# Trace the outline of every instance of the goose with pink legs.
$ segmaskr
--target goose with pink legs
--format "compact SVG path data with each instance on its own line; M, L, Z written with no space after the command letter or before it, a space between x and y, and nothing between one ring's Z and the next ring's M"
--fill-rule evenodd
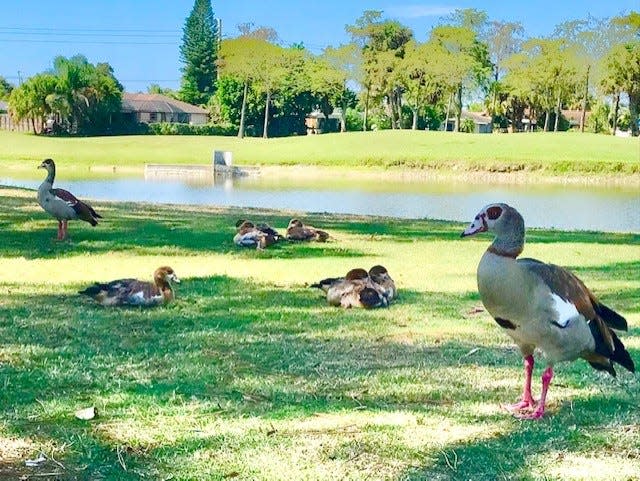
M68 221L78 219L86 221L95 227L98 223L98 219L102 217L88 204L78 199L71 193L63 189L57 188L53 188L56 172L56 167L53 159L45 159L37 168L47 169L47 176L38 189L37 198L39 204L45 211L58 220L58 231L57 240L65 240L67 236Z
M523 218L517 210L505 203L494 203L483 208L461 236L466 237L485 232L494 234L495 238L482 257L477 269L478 290L485 308L498 324L517 344L524 358L525 381L521 400L507 408L519 418L538 419L544 416L548 389L554 374L555 363L583 358L594 368L616 376L614 362L631 372L635 372L634 362L613 329L627 331L626 319L600 302L578 277L564 268L529 258L518 258L524 249L525 229ZM542 388L539 401L534 400L531 390L535 348L544 352L547 364L542 376Z

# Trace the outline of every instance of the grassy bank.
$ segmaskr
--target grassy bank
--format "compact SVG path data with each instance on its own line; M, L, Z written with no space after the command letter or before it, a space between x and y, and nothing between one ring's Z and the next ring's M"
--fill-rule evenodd
M70 226L71 243L54 243L56 223L36 206L33 192L0 188L0 293L0 479L54 473L37 479L178 480L463 479L486 480L583 479L634 480L640 460L640 384L625 371L616 380L596 372L583 361L559 366L550 393L549 417L539 422L521 422L510 417L499 405L517 399L521 384L521 357L485 312L476 312L475 267L488 242L488 238L459 239L462 225L448 222L314 215L306 220L328 230L336 239L328 244L282 245L264 252L235 249L231 242L236 218L248 215L282 229L292 213L110 203L95 204L105 219L96 229L76 221ZM640 359L640 262L640 235L535 230L529 232L526 254L571 267L605 302L626 316L632 329L621 337L638 363ZM368 266L383 262L400 286L400 299L388 309L367 311L333 309L305 284L354 266ZM160 264L170 264L182 279L175 304L154 310L99 308L75 293L89 282L131 276L146 278ZM89 422L74 419L74 411L96 405L99 417ZM42 451L51 459L38 469L23 466ZM535 391L539 391L540 364L536 369Z
M345 168L405 168L451 170L466 172L512 172L525 171L551 175L581 175L585 174L640 175L640 153L638 139L589 134L568 133L504 134L482 135L402 131L360 132L270 139L186 136L136 136L73 138L55 138L0 131L0 165L6 170L30 170L34 162L46 157L62 162L67 169L110 168L141 170L146 163L208 164L211 160L213 150L228 150L233 152L234 163L238 165L286 166L309 165Z

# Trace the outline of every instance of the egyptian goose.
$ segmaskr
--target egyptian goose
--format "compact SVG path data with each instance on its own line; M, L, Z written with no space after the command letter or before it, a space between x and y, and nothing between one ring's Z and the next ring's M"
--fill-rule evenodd
M258 249L263 249L274 244L280 239L280 235L276 231L266 224L260 224L256 226L251 222L247 220L239 220L236 224L237 232L234 238L234 243L239 246L244 247L255 247Z
M616 375L613 363L617 363L631 372L635 372L634 362L612 329L627 330L627 322L623 317L601 303L574 274L561 267L526 258L516 259L524 249L525 230L523 217L512 207L503 203L495 203L482 209L461 236L465 237L488 231L495 235L495 239L482 257L477 269L477 280L480 296L487 311L519 347L524 358L525 379L522 400L508 408L520 418L539 419L545 414L545 402L555 363L583 358L596 369ZM531 393L531 378L534 365L534 348L542 349L547 359L547 366L542 376L542 388L539 403L534 400Z
M154 282L146 282L133 279L120 279L105 283L96 283L78 293L89 296L104 306L140 306L149 307L168 303L176 298L171 283L179 283L180 281L171 267L164 266L156 269L153 276Z
M390 302L397 297L397 291L394 280L390 276L387 270L384 266L380 265L375 265L369 270L368 274L371 280L379 286L381 287L387 300Z
M383 291L379 286L372 282L366 270L358 268L350 270L344 278L336 278L330 285L324 280L317 285L313 285L314 288L318 286L326 291L326 298L329 304L335 306L340 306L344 308L358 307L363 308L372 308L388 306L388 300L385 296Z
M38 189L37 198L39 205L48 213L58 220L58 231L57 240L64 240L67 236L67 225L68 221L78 219L86 221L95 227L102 216L97 213L91 206L78 199L71 193L63 189L53 188L56 171L55 162L51 159L45 159L38 168L42 168L46 169L48 173L46 178Z
M304 224L298 219L290 219L286 232L286 238L295 241L309 241L326 242L330 235L326 232Z
M385 267L381 265L375 265L368 272L368 279L376 285L376 289L381 292L389 304L397 295L396 285ZM325 278L316 283L309 285L312 287L321 289L326 293L332 287L344 281L346 277L335 277L331 278ZM353 271L362 276L361 269L357 269Z

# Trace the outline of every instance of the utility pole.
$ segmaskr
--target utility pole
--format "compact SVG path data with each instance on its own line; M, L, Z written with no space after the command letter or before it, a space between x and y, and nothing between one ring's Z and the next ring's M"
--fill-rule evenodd
M19 70L17 71L18 77L18 85L20 86L22 83L21 71Z
M216 34L217 38L216 37L217 45L217 58L219 58L221 48L222 32L222 19L218 18L216 20L217 27L216 30L217 30ZM220 76L219 68L216 65L216 80L219 80Z

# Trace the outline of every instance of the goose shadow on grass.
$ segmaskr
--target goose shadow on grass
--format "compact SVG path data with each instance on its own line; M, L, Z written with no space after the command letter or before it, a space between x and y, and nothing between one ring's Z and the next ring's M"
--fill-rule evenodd
M0 338L5 351L0 366L0 379L10 379L10 388L0 391L0 406L4 406L5 430L15 435L54 440L59 445L79 438L75 454L59 461L81 466L86 458L96 459L89 469L117 473L116 440L107 438L98 430L89 430L70 413L96 399L119 398L122 406L107 406L98 423L120 422L129 405L144 411L170 410L187 401L200 405L201 412L223 409L215 415L231 419L244 415L276 420L365 408L380 412L401 410L449 417L456 405L515 397L518 390L499 385L486 387L478 394L475 378L462 376L465 371L487 366L504 372L505 379L521 376L519 355L498 345L484 345L475 355L479 340L449 338L437 343L428 338L418 342L409 334L392 332L399 310L428 302L440 305L470 306L477 300L476 293L423 293L401 290L398 302L389 308L368 311L331 308L307 288L278 289L271 286L225 276L185 279L174 304L155 309L106 309L78 295L12 295L4 302L0 325ZM481 455L491 462L493 449L502 449L527 437L515 433L488 441L491 449L471 443L449 446L461 456ZM157 448L191 454L201 446L215 448L217 439L194 439ZM568 382L581 387L588 365L567 370ZM149 452L139 456L133 451L131 463L152 470ZM629 420L638 408L626 406L617 414ZM404 383L423 385L417 393L406 393L402 388ZM612 409L627 397L616 392L609 401ZM442 460L424 468L447 472ZM496 415L476 415L477 422L495 421ZM558 431L553 435L562 441L572 434ZM540 438L532 446L549 449ZM626 336L639 337L640 329L633 329ZM585 419L597 408L590 404ZM637 349L630 349L632 356L638 359ZM381 382L387 389L375 388Z
M637 413L638 405L633 397L601 395L576 396L569 402L564 402L557 411L538 421L515 421L513 428L508 433L478 440L458 442L444 446L434 461L423 466L409 468L399 478L411 481L428 479L477 480L482 481L513 480L566 479L562 474L545 473L543 469L555 463L563 464L563 460L573 455L593 460L605 460L610 457L608 479L624 480L637 479L629 476L628 469L621 471L618 463L622 461L637 467L637 446L640 441L640 436L635 428L640 419ZM602 480L602 466L597 464L581 471L578 460L564 461L564 469L575 474L569 479L591 479L589 469L597 469L591 474Z

